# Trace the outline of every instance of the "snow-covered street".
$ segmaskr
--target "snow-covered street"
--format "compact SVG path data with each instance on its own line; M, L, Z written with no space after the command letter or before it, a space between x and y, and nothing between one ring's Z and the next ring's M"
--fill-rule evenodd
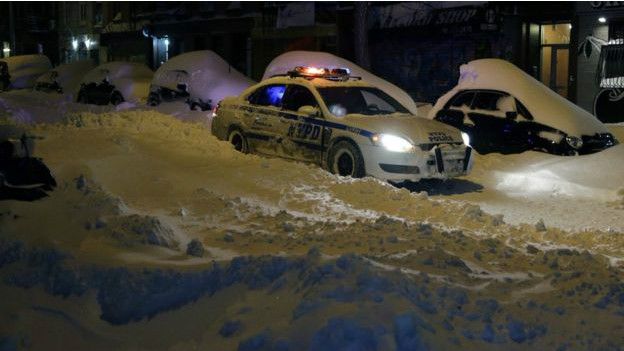
M194 111L174 119L162 105L155 109L131 106L93 108L65 101L50 100L50 94L19 91L0 94L0 116L29 125L29 131L38 137L35 155L45 160L60 186L38 202L0 201L0 274L3 278L0 332L17 345L63 345L73 349L102 349L327 350L348 347L355 350L496 349L526 349L528 344L537 349L616 349L622 342L624 231L624 144L596 154L568 157L532 152L515 155L478 155L471 175L447 181L430 181L396 186L371 178L355 179L339 177L311 165L241 153L209 133L210 112ZM610 125L611 132L624 141L624 126ZM37 328L45 323L56 328Z

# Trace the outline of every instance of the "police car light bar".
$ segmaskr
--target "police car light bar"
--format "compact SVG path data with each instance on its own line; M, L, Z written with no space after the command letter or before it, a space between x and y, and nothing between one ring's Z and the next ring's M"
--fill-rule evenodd
M341 80L345 81L351 78L354 79L360 79L360 77L354 77L350 76L350 70L347 68L335 68L331 69L308 66L298 66L293 70L287 73L291 77L318 78L322 78L330 80Z

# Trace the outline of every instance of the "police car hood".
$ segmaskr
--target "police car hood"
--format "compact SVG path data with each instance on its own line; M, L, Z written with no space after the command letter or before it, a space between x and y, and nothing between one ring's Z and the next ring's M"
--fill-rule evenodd
M373 116L353 115L345 117L345 121L350 125L356 127L375 133L391 134L405 138L415 144L432 143L457 142L462 142L461 132L458 129L437 121L409 114L399 114L401 115L381 116Z

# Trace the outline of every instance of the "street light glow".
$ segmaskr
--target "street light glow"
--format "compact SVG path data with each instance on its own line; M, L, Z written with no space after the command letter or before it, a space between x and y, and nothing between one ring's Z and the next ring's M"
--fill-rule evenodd
M606 23L606 21L607 21L605 17L599 17L598 20L600 23Z
M72 47L74 51L77 51L78 47L78 40L76 39L72 39Z

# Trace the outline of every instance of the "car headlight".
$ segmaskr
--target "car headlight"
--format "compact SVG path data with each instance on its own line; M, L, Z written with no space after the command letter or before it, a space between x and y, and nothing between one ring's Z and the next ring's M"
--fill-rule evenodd
M469 146L470 146L470 137L467 133L463 132L461 132L461 135L464 145Z
M583 146L583 142L582 139L574 136L567 136L565 139L569 146L570 146L575 149L579 149Z
M403 138L394 135L386 134L382 134L373 136L373 140L378 143L389 151L396 152L408 152L412 151L414 146L407 140Z

